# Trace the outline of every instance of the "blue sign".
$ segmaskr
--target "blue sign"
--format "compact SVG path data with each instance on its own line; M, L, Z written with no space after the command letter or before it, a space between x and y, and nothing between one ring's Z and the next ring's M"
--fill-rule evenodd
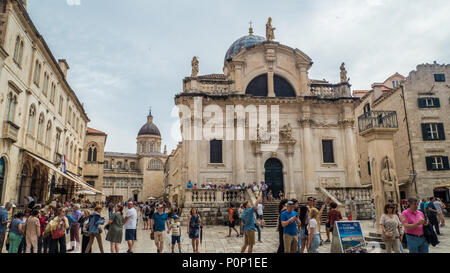
M337 221L336 224L339 239L341 244L342 252L345 253L355 253L363 251L363 247L365 247L365 242L361 226L359 221Z

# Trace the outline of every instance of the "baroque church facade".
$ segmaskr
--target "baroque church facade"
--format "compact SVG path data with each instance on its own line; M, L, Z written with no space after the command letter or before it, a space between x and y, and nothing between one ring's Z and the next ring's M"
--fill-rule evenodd
M175 96L175 103L180 109L180 128L183 139L169 157L166 167L165 180L166 186L170 186L171 201L185 202L185 184L189 180L198 185L207 184L238 184L265 181L276 195L281 189L287 197L305 201L308 196L318 196L320 188L335 189L363 188L360 182L356 144L357 131L354 112L360 98L352 97L344 64L341 65L341 76L339 82L333 83L323 80L309 79L308 72L313 64L311 58L298 49L273 41L274 35L270 20L266 26L266 38L254 34L251 27L249 34L236 40L227 51L224 59L223 74L198 75L198 59L194 57L191 76L183 79L183 91ZM213 139L206 136L199 137L198 132L205 132L195 128L211 124L211 117L220 115L228 113L214 126L235 129L221 135L215 134ZM255 127L248 118L262 108L267 107L267 121L260 123ZM272 119L271 106L278 106L278 119ZM240 126L246 134L244 139L235 138ZM273 142L270 135L279 135L273 149L266 149ZM252 139L251 135L256 129L256 138ZM261 119L260 112L257 119ZM227 110L232 109L231 114Z
M153 117L151 111L147 117L147 121L140 129L137 136L137 148L136 153L127 153L111 152L105 151L105 146L107 137L106 133L92 128L88 128L85 140L85 168L83 174L84 180L95 188L104 194L96 194L96 200L111 200L115 202L120 201L132 200L137 201L145 201L149 199L158 199L162 198L163 190L163 169L167 156L166 147L164 147L164 153L161 152L161 134L158 128L153 122Z

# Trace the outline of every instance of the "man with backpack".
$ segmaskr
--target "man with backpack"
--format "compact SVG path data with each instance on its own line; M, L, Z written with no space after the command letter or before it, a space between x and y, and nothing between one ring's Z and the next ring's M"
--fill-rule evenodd
M239 217L238 211L234 208L233 204L230 204L230 207L228 215L229 229L229 235L226 237L231 237L232 229L236 232L238 238L240 236L239 232L236 230L235 225Z
M149 227L150 208L150 207L148 203L149 202L145 202L145 204L142 209L142 213L144 228L144 230L147 230Z

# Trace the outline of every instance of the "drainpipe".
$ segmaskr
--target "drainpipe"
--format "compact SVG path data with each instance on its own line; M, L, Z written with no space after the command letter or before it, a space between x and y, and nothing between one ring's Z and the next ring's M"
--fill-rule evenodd
M413 153L412 149L410 132L408 118L406 104L405 99L404 88L404 84L401 84L400 87L401 87L402 95L402 99L404 108L405 116L407 130L409 149L410 153L411 163L413 175L413 181L416 195L418 194L417 187L416 179L416 175L413 157Z

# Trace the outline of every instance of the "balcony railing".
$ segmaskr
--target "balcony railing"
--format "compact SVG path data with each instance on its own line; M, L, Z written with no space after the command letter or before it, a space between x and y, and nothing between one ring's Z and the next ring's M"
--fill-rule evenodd
M2 136L3 138L11 140L12 142L16 142L18 137L18 131L21 128L12 122L7 120L5 122L4 120Z
M373 128L398 128L397 116L395 111L370 111L358 117L358 125L360 133Z

